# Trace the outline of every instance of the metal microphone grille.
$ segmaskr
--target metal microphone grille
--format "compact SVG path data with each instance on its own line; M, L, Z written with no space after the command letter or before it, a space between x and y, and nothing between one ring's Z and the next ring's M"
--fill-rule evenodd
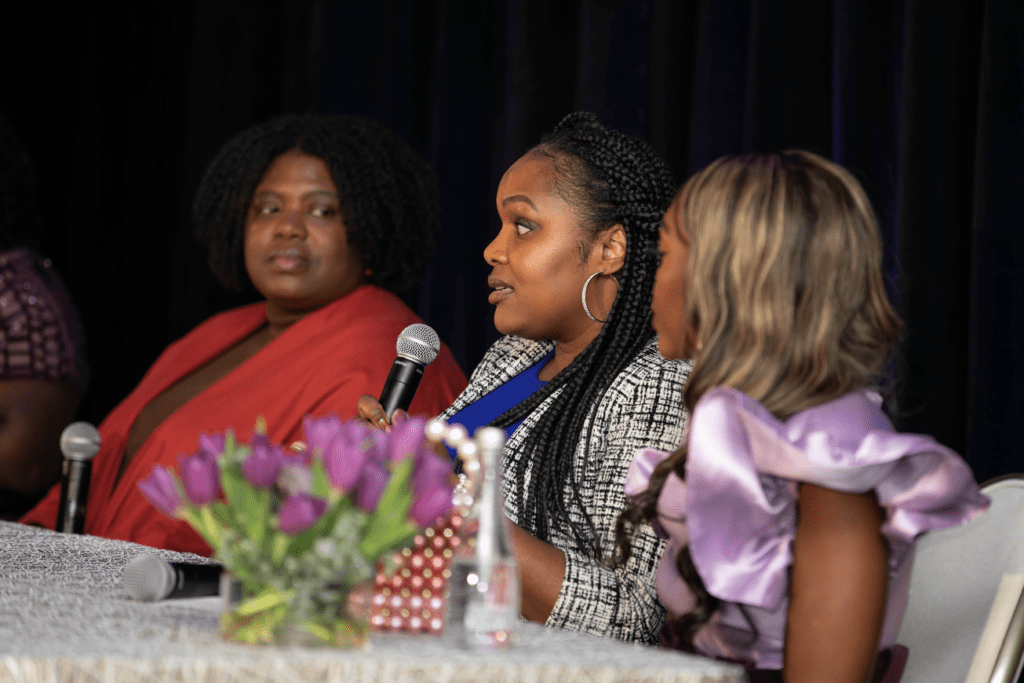
M396 348L398 355L410 358L425 366L435 360L440 350L440 341L436 332L429 326L425 324L414 324L405 328L397 339Z
M137 556L126 565L123 571L123 584L126 591L133 599L141 601L150 601L161 600L167 597L173 589L174 583L174 571L169 563L156 555L147 553Z
M94 426L86 422L74 422L66 427L63 431L60 438L60 447L64 457L76 460L89 460L96 455L100 448L101 442L100 434Z

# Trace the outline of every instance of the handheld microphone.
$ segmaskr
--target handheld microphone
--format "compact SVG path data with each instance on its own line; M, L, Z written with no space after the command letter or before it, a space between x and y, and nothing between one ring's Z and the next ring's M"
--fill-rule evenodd
M440 350L440 340L435 331L427 325L418 323L406 327L399 336L396 344L397 356L381 392L379 401L389 420L396 409L408 410L426 366L436 358Z
M100 449L101 437L95 427L85 422L74 422L63 430L60 440L60 448L64 455L59 504L55 529L62 532L81 534L84 530L87 499L90 480L92 459Z
M168 599L210 596L220 595L220 580L224 567L219 564L198 564L169 562L154 554L146 553L135 557L125 566L122 577L125 590L135 600L146 602Z

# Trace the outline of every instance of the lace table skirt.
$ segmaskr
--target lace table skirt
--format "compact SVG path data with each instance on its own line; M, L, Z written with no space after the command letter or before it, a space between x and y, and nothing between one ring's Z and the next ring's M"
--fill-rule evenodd
M214 598L139 603L131 600L120 585L124 564L140 553L154 550L134 544L92 537L61 534L0 521L0 683L159 683L166 681L205 683L283 683L290 680L361 683L528 681L540 683L550 681L694 683L740 682L746 679L740 668L699 657L523 623L518 646L504 654L482 656L453 650L434 636L377 633L365 650L349 651L244 646L223 641L218 636L219 602ZM205 561L197 556L155 550L169 561Z

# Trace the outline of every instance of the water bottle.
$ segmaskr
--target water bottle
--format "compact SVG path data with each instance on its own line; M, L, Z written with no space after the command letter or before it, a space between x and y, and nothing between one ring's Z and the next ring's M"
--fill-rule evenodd
M459 450L475 454L479 459L479 467L474 462L466 469L470 474L469 490L471 499L462 528L465 541L458 545L451 564L446 603L445 639L454 646L473 651L486 652L508 648L515 641L520 609L520 593L517 567L503 510L501 491L500 459L504 444L504 433L498 428L484 427L475 432L473 447Z

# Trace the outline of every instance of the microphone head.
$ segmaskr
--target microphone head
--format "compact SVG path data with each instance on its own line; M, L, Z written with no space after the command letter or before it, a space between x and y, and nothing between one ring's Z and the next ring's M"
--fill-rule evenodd
M101 438L99 432L94 426L86 422L74 422L66 427L61 434L60 447L64 457L76 460L91 460L101 448Z
M165 599L171 592L174 586L174 572L169 562L154 554L146 553L135 557L126 565L123 571L123 584L126 591L133 599L146 602Z
M408 358L425 366L435 360L440 351L440 341L438 335L429 325L418 323L406 327L397 338L396 349L398 355Z

